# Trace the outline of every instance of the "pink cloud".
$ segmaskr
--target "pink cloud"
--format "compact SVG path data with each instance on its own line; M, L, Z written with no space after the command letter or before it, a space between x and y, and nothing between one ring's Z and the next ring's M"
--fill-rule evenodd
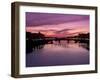
M89 32L89 21L88 20L85 20L81 21L68 23L64 23L55 25L49 25L35 26L28 26L26 27L26 31L29 32L35 33L40 32L46 35L47 36L61 37L65 37L70 35L74 35L82 32L86 33L84 32Z

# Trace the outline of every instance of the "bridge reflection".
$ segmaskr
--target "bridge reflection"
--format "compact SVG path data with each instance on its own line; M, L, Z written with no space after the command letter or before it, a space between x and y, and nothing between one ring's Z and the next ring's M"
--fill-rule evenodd
M89 50L89 39L83 38L46 38L42 39L27 39L26 42L26 53L30 53L30 52L44 48L44 46L50 44L63 47L63 48L67 48L70 47L69 44L71 45L72 44L78 44L80 48L81 47L82 47L88 50Z

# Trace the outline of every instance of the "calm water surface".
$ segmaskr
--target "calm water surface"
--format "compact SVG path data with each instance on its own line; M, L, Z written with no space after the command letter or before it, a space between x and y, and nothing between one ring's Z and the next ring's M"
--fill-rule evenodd
M26 56L26 67L30 67L43 66L48 66L63 65L72 65L85 64L89 64L89 47L87 43L83 43L77 42L77 43L73 41L68 42L65 40L61 40L63 41L58 42L60 41L53 41L53 43L42 45L39 46L35 48L34 46L32 53L31 51L31 53L27 53Z

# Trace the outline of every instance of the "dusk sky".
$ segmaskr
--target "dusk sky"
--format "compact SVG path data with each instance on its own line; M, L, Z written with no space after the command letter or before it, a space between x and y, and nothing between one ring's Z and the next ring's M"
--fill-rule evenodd
M60 14L56 13L58 14L52 13L42 13L26 12L26 30L27 32L36 33L40 32L44 34L45 36L56 37L64 37L76 35L80 33L88 33L89 31L89 15L84 15L68 14Z

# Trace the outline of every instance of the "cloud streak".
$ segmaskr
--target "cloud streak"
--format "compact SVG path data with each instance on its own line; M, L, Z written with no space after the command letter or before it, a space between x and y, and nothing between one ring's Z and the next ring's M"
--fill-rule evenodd
M59 14L43 13L33 13L27 12L26 15L26 31L29 32L36 33L40 32L46 35L46 36L57 37L64 37L69 36L76 35L80 33L85 33L89 32L89 25L90 27L89 22L89 16L87 15L83 15L67 14Z
M43 25L55 25L63 23L67 23L79 21L84 20L89 20L89 16L87 15L82 15L68 14L60 14L46 13L36 13L26 12L26 26L35 26L35 27Z

